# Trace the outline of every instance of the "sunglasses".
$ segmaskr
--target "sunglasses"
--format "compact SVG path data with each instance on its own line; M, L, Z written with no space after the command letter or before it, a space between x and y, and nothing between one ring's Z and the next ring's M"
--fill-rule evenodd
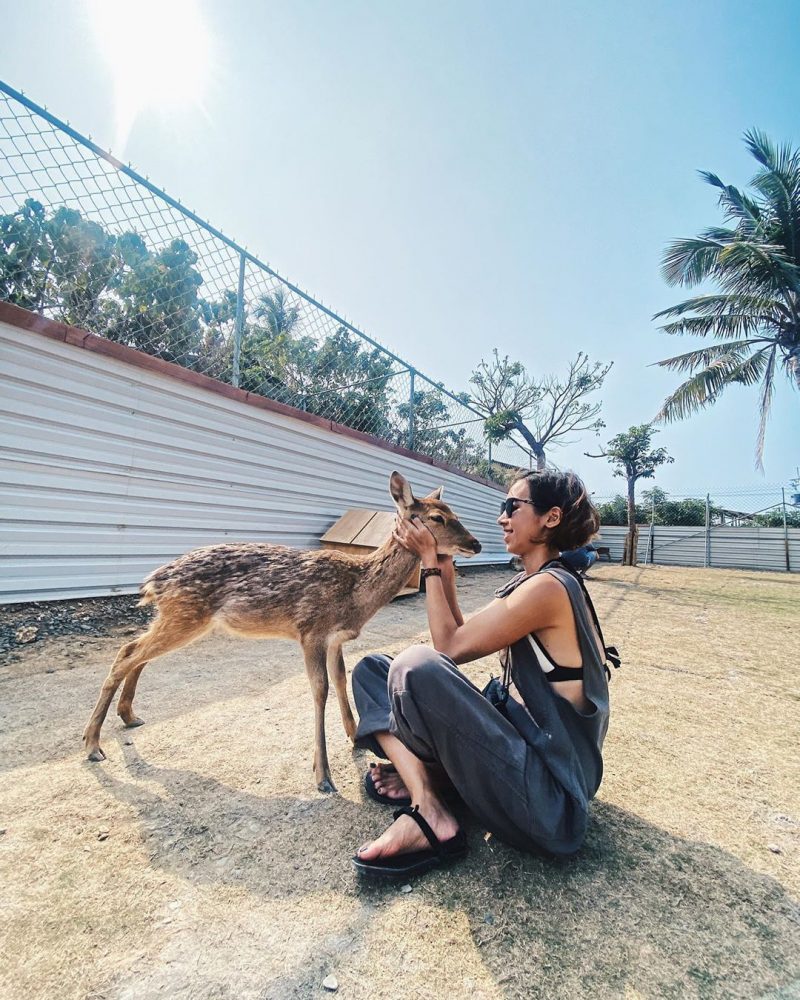
M504 501L501 502L501 507L500 516L504 515L510 518L517 509L519 505L524 503L536 506L533 501L515 497L506 497Z

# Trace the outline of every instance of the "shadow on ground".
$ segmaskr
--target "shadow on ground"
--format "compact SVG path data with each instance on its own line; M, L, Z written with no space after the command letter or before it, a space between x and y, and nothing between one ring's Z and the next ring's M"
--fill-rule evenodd
M486 971L503 995L548 997L630 995L649 997L754 997L792 982L800 973L800 907L774 879L754 872L724 850L675 836L612 804L597 802L586 844L577 857L563 862L522 854L484 836L467 817L472 852L467 862L445 873L435 873L415 883L414 892L433 906L463 912ZM338 891L359 900L341 931L351 953L367 947L365 934L382 904L397 899L397 887L358 883L347 860L355 847L391 819L388 809L335 796L308 800L244 793L194 771L151 766L126 748L127 781L114 778L101 768L92 771L101 787L134 810L151 867L200 885L235 885L268 900ZM270 982L263 997L303 996L321 981L304 961L293 974Z

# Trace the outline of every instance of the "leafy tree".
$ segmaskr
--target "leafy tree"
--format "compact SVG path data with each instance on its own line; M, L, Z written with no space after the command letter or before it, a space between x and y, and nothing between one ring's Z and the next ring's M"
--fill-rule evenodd
M495 441L509 438L513 432L520 433L536 458L538 471L547 465L546 449L567 444L571 436L588 431L598 432L605 425L599 418L601 403L590 402L587 397L601 387L612 365L593 362L582 351L571 361L565 378L550 376L537 380L530 376L522 363L509 361L508 356L501 358L495 348L493 361L482 360L469 380L475 387L471 403L485 416L486 436Z
M197 256L184 240L174 239L155 254L148 250L143 239L135 233L125 233L117 239L117 249L123 264L109 287L115 295L105 305L106 337L183 366L202 370L206 367L202 347L198 290L203 280L196 268Z
M240 383L243 387L362 431L384 437L392 437L390 383L393 372L392 358L377 349L368 350L344 327L339 327L320 342L302 333L303 317L299 305L291 304L285 292L280 288L262 297L254 312L255 320L248 325L243 339Z
M47 250L45 261L48 272L44 290L46 299L59 301L62 317L67 324L86 328L100 320L101 298L120 270L120 259L116 251L117 239L96 223L85 219L75 210L60 206L44 226L45 246Z
M668 494L657 486L642 492L642 507L637 509L637 522L668 526L701 526L705 524L706 512L706 500L698 498L670 499Z
M237 293L231 290L225 290L218 301L199 300L199 318L201 334L200 352L204 365L204 371L224 381L232 381L233 367L233 348L235 336L237 308Z
M781 507L770 511L754 515L753 522L756 525L766 527L783 527L783 511ZM800 511L796 510L787 510L786 515L786 521L787 527L800 528Z
M719 191L719 202L728 225L709 228L696 237L672 242L663 256L662 273L669 284L695 286L707 281L717 284L719 291L691 298L656 314L655 319L671 318L662 329L672 335L710 336L720 342L657 362L661 366L690 375L665 401L656 419L669 421L686 417L714 403L730 384L760 385L759 423L756 448L756 465L762 469L765 432L779 364L794 387L800 390L800 150L787 145L776 146L762 133L754 129L744 134L745 144L760 166L750 183L753 193L744 193L712 173L700 172L704 180Z
M637 514L635 500L635 483L642 478L652 478L657 468L663 464L674 462L664 448L651 449L652 436L656 433L650 423L630 427L628 431L618 434L609 441L605 449L597 455L586 455L594 458L607 457L614 468L614 475L625 478L627 483L627 519L628 529L623 556L623 564L635 566L637 559L637 543L638 539Z
M414 449L479 475L489 477L490 470L481 444L470 437L466 426L457 426L451 409L455 403L469 403L469 395L463 394L454 400L443 392L441 386L423 390L415 389L413 398L398 404L399 432L396 439L399 444L405 445L409 443L409 430L413 418L413 439L410 444Z
M96 223L83 219L78 211L61 206L49 218L42 204L28 198L16 212L0 216L0 296L10 302L40 313L57 306L58 316L65 322L83 327L97 323L101 297L120 267L115 238Z

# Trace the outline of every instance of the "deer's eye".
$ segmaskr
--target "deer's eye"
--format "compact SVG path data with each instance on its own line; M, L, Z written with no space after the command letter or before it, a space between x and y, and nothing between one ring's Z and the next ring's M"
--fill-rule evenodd
M443 525L445 523L443 515L438 514L430 514L429 516L430 520Z

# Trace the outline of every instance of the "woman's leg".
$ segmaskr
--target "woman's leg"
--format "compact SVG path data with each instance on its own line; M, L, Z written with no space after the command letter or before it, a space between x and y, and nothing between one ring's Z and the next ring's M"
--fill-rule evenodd
M388 674L391 706L390 733L398 738L402 745L423 761L439 763L469 809L486 828L504 840L522 849L553 848L541 840L543 816L556 816L569 807L565 794L552 777L537 752L530 747L517 730L448 659L429 647L419 646L407 649L395 659Z
M398 769L411 797L440 838L449 839L458 830L454 819L431 784L429 764L440 764L468 807L488 828L506 840L526 849L535 846L529 834L532 828L528 804L528 746L514 727L491 705L451 661L426 645L408 648L395 659L388 672L388 693L391 706L389 734L376 733L377 740ZM360 857L369 859L426 847L414 821L403 816L376 841L361 850Z
M359 719L356 735L355 746L371 750L377 756L391 761L402 753L396 745L400 742L394 737L390 737L391 713L388 686L388 676L393 657L377 652L362 658L355 666L352 676L353 695ZM411 797L402 777L394 764L389 768L377 763L373 769L372 779L377 791L392 798L406 798Z
M439 840L443 842L450 840L458 833L458 823L436 791L429 767L413 753L393 734L386 732L377 734L377 738L385 754L395 767L412 802L426 820ZM416 822L408 816L400 816L379 838L362 846L358 852L359 857L367 861L402 853L428 849L430 845Z

